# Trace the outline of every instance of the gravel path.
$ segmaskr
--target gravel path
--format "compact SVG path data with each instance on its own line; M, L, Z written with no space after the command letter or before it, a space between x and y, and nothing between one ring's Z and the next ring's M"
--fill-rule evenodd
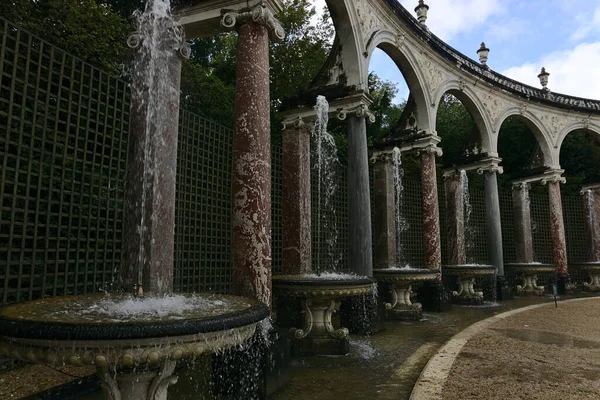
M443 400L466 399L546 399L567 400L600 399L600 297L587 300L568 303L560 303L556 309L553 304L511 316L495 323L469 340L459 354L453 365L443 390Z

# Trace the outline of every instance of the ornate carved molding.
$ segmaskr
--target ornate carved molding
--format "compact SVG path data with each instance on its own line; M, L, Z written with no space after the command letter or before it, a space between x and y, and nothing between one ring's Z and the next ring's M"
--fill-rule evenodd
M297 129L308 127L309 125L304 119L302 116L297 116L286 119L284 119L281 123L281 129L284 130L288 129L290 127Z
M421 69L425 78L430 89L430 93L436 93L436 90L446 78L447 75L445 71L441 68L435 62L431 60L422 52L418 58L418 62ZM435 107L436 103L436 99L432 99L431 107Z
M371 164L380 163L392 163L393 161L393 149L389 148L390 149L372 151L374 152L372 154L370 160Z
M489 116L493 126L495 126L500 115L507 107L508 109L508 103L504 101L501 97L496 94L492 93L488 93L483 96L482 102Z
M558 175L554 175L549 177L548 177L541 180L540 182L542 185L546 185L549 183L560 183L565 184L566 182L566 178L563 177Z
M338 107L336 117L342 121L346 119L348 114L354 113L356 117L365 118L367 122L372 123L376 122L376 118L373 113L369 111L367 104L361 104L357 106L349 109L343 108L339 108Z
M522 190L526 190L528 191L530 189L531 185L527 182L519 181L521 182L513 182L512 185L512 189L513 191Z
M229 10L225 9L221 10L222 17L220 25L227 29L234 29L248 22L253 22L265 26L268 30L271 40L275 41L282 41L285 37L285 32L281 24L273 15L264 2L262 2L252 7L239 10Z
M485 173L494 173L502 174L503 172L503 167L500 166L496 164L491 164L483 166L482 166L476 169L477 174L481 175Z

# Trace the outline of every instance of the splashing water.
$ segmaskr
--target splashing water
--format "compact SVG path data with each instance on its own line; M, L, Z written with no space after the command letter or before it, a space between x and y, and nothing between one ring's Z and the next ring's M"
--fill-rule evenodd
M461 170L460 181L461 186L462 190L462 195L464 210L464 217L465 239L465 254L466 252L467 263L474 263L472 252L474 248L475 230L471 223L470 219L472 212L472 206L470 202L469 183L467 173L465 170Z
M149 241L147 229L148 217L152 221L156 218L149 196L156 198L160 183L158 174L159 160L154 143L164 143L163 131L172 123L169 109L179 101L179 91L175 88L169 73L170 64L177 50L182 51L185 46L183 28L172 18L170 0L148 0L144 11L136 10L133 15L136 21L137 31L128 38L128 46L138 51L132 68L132 98L138 99L132 106L132 114L140 116L138 124L143 124L145 131L143 146L143 168L142 189L140 198L135 205L141 212L141 221L137 229L140 245L136 255L138 281L142 282L143 266L148 262L145 245Z
M399 148L395 147L392 152L392 160L394 167L394 178L395 198L396 202L395 207L396 242L397 258L397 266L404 266L408 265L405 260L402 240L404 231L405 233L409 227L408 221L406 219L403 214L403 207L404 193L403 180L404 172L401 159L401 152Z
M316 261L315 270L319 272L325 267L334 271L338 269L342 256L341 252L337 249L338 229L335 217L336 212L333 202L337 189L337 171L339 164L334 137L327 132L329 105L324 96L318 96L315 108L317 117L312 134L314 143L313 160L313 169L317 178L317 191L316 224L316 236L313 242L313 249Z

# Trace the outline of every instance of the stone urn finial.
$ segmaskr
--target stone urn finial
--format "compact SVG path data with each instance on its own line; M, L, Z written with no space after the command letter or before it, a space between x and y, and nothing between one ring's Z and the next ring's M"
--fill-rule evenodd
M487 63L489 53L490 49L486 47L486 46L484 42L482 42L479 49L478 48L477 53L479 56L480 63L485 67L488 68Z
M547 71L546 73L545 67L542 67L540 74L538 74L538 77L543 88L543 90L547 91L549 90L547 87L548 82L548 78L550 74Z
M419 4L418 5L415 9L415 11L417 15L418 21L423 25L427 24L426 23L429 6L424 3L424 0L419 0Z

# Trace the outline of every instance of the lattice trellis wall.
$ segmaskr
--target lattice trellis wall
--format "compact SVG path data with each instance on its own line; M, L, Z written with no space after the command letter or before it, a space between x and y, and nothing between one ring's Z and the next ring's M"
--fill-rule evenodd
M563 213L565 225L565 230L567 245L567 253L569 264L575 264L588 261L588 255L585 231L585 218L583 203L584 199L580 196L566 196L562 199L563 207ZM582 283L587 278L587 274L577 268L570 268L569 272L572 282Z
M87 293L110 287L121 265L123 179L127 149L129 97L126 83L99 70L0 19L1 40L0 59L1 82L0 93L0 152L2 159L0 191L0 302L6 303L48 296Z

